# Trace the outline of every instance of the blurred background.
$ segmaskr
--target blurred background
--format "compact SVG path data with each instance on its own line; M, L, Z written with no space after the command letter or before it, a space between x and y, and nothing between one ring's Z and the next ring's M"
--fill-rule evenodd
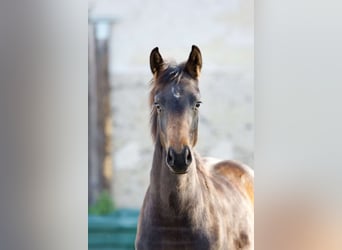
M149 133L147 96L150 77L148 57L152 47L158 46L165 57L170 56L180 61L186 59L192 44L196 44L202 49L204 64L201 85L204 102L201 108L200 139L197 150L203 154L218 154L245 161L257 169L256 196L256 247L265 250L283 249L342 250L341 150L342 146L341 83L342 36L341 1L259 1L255 6L254 46L255 50L254 79L255 86L253 94L253 3L241 1L190 1L165 3L160 1L106 1L48 1L39 1L4 1L0 9L2 21L0 27L1 115L0 130L1 180L0 249L12 250L99 249L133 249L136 218L148 180L152 147ZM131 220L88 215L87 202L90 214L104 214L110 211L131 208ZM120 160L120 148L139 153L139 166ZM253 102L245 101L245 95L255 100L255 122L248 131L244 125L253 117ZM87 140L88 88L89 92L89 160ZM139 89L131 95L123 95L124 88ZM118 246L119 239L129 239L128 247ZM139 151L127 147L131 141L139 145ZM214 149L223 139L223 149L223 153ZM123 229L132 233L129 238L121 233ZM130 127L129 135L123 133L124 127ZM254 137L255 147L248 151ZM87 177L87 163L89 163L89 181ZM206 132L209 125L215 132ZM134 162L134 152L128 157ZM89 65L89 82L86 77ZM145 174L140 179L136 173ZM121 121L130 125L119 125Z
M148 99L152 75L150 71L149 58L151 50L157 45L164 59L171 59L181 62L187 60L192 44L197 45L201 49L203 60L202 72L199 83L203 102L200 112L199 137L196 149L201 155L227 159L234 159L253 166L254 109L253 72L253 2L242 0L191 0L187 1L131 0L122 1L98 0L89 2L88 61L89 82L88 91L88 234L88 249L134 249L134 242L139 211L148 185L154 147L150 133L150 110Z
M199 152L245 161L257 169L255 216L256 249L281 249L342 250L342 176L341 172L342 124L341 82L342 38L341 1L259 1L255 6L254 46L255 50L254 79L255 86L253 94L253 3L241 1L186 1L182 2L144 1L83 1L45 1L2 1L0 29L1 114L0 131L0 197L1 201L0 226L0 248L5 250L133 249L137 213L147 185L153 144L149 136L147 95L150 76L148 58L152 47L158 46L165 57L170 56L180 61L186 59L192 44L197 44L202 50L204 62L201 86L204 102L201 109ZM255 123L249 123L254 114L250 98L255 100ZM89 159L87 130L89 110ZM255 143L254 151L251 145L254 137ZM89 109L87 95L89 89ZM112 216L114 208L117 216ZM87 170L89 162L89 181Z
M140 208L149 180L149 174L152 160L153 148L149 127L150 109L148 103L149 83L152 76L149 65L149 56L152 49L158 46L163 57L174 59L178 62L186 61L193 43L201 49L203 60L203 66L200 84L203 104L200 111L199 140L196 148L201 155L241 161L253 167L253 33L253 0L196 0L182 1L136 0L117 1L109 0L89 1L89 205L92 206L105 189L114 204L115 208Z

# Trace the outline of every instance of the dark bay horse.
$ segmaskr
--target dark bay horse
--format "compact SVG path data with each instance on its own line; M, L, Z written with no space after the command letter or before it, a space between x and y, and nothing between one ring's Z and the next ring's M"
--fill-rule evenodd
M152 107L151 120L152 135L155 145L152 167L150 177L150 184L146 193L139 219L136 241L136 250L181 250L186 249L193 250L219 250L254 249L254 172L248 166L231 161L223 161L202 157L193 150L197 141L198 119L199 108L201 103L198 79L202 65L202 56L198 47L193 46L190 55L186 63L178 64L165 63L157 48L153 49L150 56L150 66L153 74L152 87L150 94L150 103Z

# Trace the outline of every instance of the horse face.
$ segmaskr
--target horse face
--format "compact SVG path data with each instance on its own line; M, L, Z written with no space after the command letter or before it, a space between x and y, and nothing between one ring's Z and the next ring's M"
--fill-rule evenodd
M200 53L197 47L193 47L188 62L184 64L173 66L157 65L153 61L154 56L157 62L163 62L159 53L155 55L151 52L151 69L155 76L155 89L153 99L153 107L154 119L156 130L156 135L164 148L166 153L166 164L173 173L180 174L187 173L193 159L192 150L197 141L198 119L198 109L200 105L200 95L198 87L198 77L200 67L197 62L201 62Z
M195 145L197 141L198 119L198 110L200 103L199 96L191 86L177 83L175 83L168 86L164 91L155 97L155 109L157 110L158 118L157 118L160 141L167 153L166 162L169 168L176 173L186 173L192 161L192 149Z

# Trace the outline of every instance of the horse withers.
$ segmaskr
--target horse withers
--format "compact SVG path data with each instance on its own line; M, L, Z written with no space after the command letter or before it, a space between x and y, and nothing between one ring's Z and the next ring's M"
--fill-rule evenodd
M178 64L166 63L161 56L157 47L152 50L150 57L150 65L153 76L150 95L151 113L151 128L153 140L155 144L152 167L150 175L150 183L145 196L139 219L135 245L137 250L180 250L184 249L195 250L221 250L254 249L254 171L247 166L233 161L222 161L210 158L204 158L194 151L197 140L198 130L199 110L201 103L199 87L199 77L202 66L202 57L199 48L193 45L188 60L184 63Z

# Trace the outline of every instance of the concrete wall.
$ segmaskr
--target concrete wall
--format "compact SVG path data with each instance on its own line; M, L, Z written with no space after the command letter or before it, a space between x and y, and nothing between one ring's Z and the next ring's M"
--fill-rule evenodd
M140 207L149 181L149 174L152 158L153 147L150 135L148 98L149 84L151 77L149 66L149 53L157 45L164 58L170 57L179 62L187 59L192 44L198 45L202 51L203 61L203 69L200 82L203 104L200 110L199 138L197 151L203 155L231 159L236 159L253 166L253 132L254 128L253 103L253 1L219 0L215 1L191 0L185 1L128 0L124 1L90 1L94 15L104 15L113 16L118 19L113 29L110 71L112 79L113 145L113 197L118 207Z

